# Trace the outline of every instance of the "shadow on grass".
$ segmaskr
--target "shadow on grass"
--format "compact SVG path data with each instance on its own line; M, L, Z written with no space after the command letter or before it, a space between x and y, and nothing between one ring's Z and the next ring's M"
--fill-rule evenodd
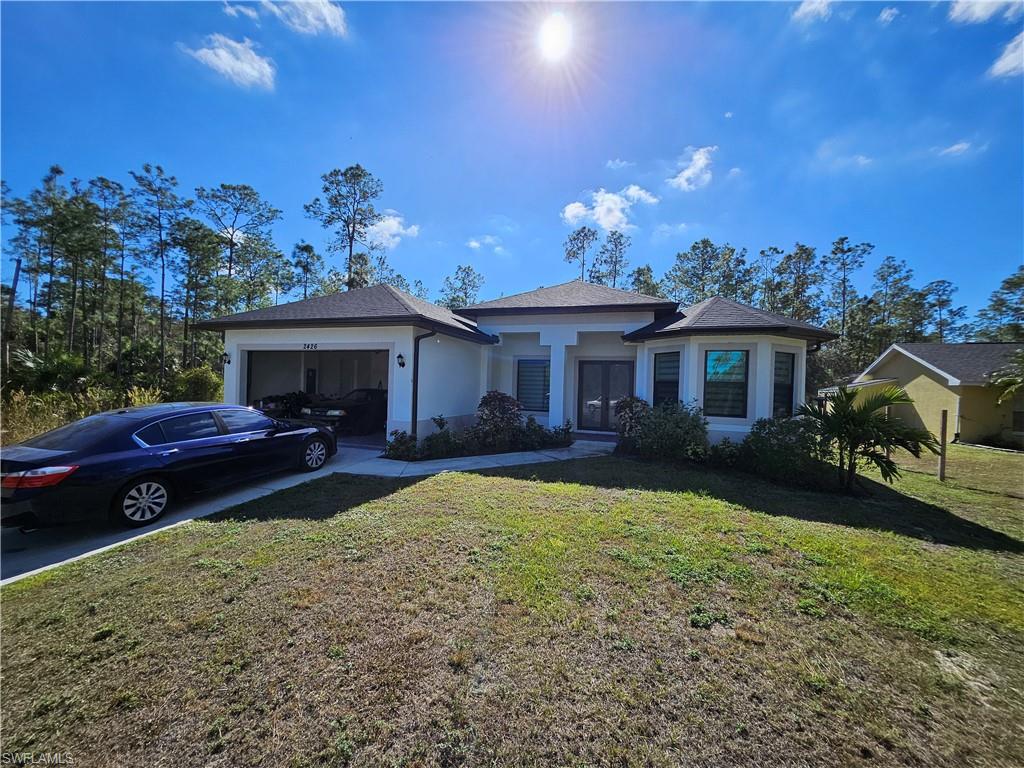
M281 490L267 496L226 509L205 519L213 521L243 521L293 519L298 520L322 520L385 497L425 479L425 477L397 478L336 473L313 481Z
M604 488L701 493L766 514L867 529L888 531L930 542L971 549L1024 553L1024 542L978 523L967 520L939 507L908 496L889 486L866 478L862 485L869 495L856 497L794 489L774 484L744 473L695 466L673 465L614 457L477 470L476 474L554 482L574 483Z

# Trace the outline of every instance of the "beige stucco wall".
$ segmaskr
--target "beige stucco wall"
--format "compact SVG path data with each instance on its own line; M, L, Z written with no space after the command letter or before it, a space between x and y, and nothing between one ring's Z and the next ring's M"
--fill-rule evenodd
M993 387L965 386L961 388L960 415L960 435L963 442L977 442L986 438L997 437L1009 441L1024 442L1024 436L1014 435L1012 431L1012 420L1013 404L1010 400L998 405L999 391Z
M958 410L957 393L944 377L928 369L902 354L896 353L861 380L871 380L883 378L894 378L900 386L904 388L914 402L910 405L893 407L892 414L915 426L924 427L938 438L940 432L941 410L948 410L948 439L952 440L957 430L956 422Z

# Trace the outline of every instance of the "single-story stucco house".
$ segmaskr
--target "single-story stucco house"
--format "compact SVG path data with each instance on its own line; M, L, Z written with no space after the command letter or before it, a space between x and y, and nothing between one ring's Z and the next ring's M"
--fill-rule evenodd
M998 404L1000 390L990 385L993 375L1008 364L1014 352L1024 348L1024 343L973 343L900 343L891 345L847 386L864 391L886 385L897 385L903 388L914 401L911 405L893 407L893 414L914 425L926 428L936 436L940 434L941 411L948 411L947 431L949 439L969 443L995 443L1024 445L1024 394ZM834 390L835 386L819 390L819 396Z
M575 280L470 306L454 312L383 284L203 321L199 328L223 331L225 352L224 401L247 405L268 395L298 390L313 394L342 394L354 388L370 387L388 390L387 431L406 430L422 437L434 430L431 417L443 414L455 429L472 424L479 398L490 389L513 394L539 423L554 426L570 420L578 433L598 433L615 431L614 402L627 395L636 395L652 402L677 399L702 406L713 438L742 437L758 417L791 414L805 399L806 354L835 335L821 328L717 297L683 309L673 301Z

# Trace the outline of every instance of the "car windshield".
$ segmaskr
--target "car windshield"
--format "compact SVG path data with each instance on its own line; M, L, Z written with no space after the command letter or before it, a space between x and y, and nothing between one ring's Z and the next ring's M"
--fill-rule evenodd
M79 420L24 441L23 445L42 449L68 451L80 451L92 447L128 424L125 418L105 413L101 413Z
M364 402L372 399L372 390L362 389L357 389L350 392L343 397L342 400L348 402Z

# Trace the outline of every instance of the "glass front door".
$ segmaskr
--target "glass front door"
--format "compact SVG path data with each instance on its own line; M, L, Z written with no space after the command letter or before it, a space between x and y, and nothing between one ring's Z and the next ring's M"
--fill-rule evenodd
M634 363L630 361L579 361L577 426L580 430L616 431L615 407L618 401L633 394L634 372Z

